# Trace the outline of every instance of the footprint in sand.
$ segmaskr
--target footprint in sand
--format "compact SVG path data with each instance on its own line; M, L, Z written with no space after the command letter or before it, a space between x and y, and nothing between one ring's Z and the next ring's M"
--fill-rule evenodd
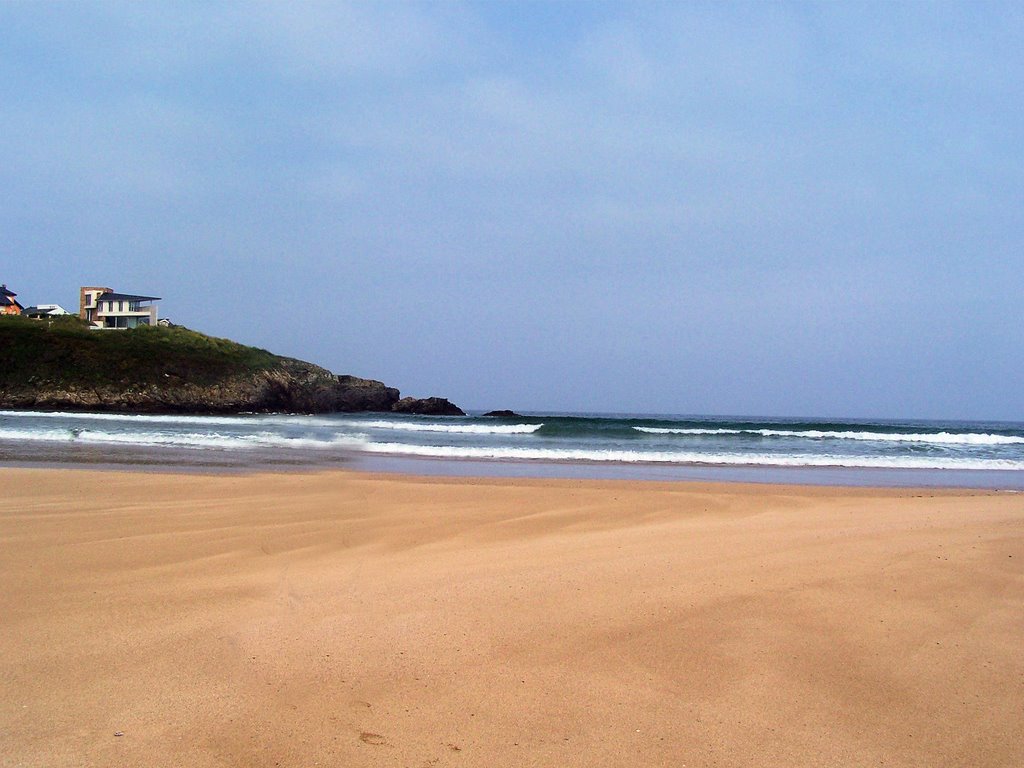
M362 731L359 736L360 740L367 744L376 745L387 745L387 742L384 736L370 732Z

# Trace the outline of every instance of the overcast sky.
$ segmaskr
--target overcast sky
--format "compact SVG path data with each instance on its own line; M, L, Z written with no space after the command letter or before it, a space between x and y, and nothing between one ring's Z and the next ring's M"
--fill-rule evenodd
M26 303L58 302L74 310L82 283L162 297L161 314L187 326L388 383L413 396L444 395L466 408L726 414L1024 419L1024 5L994 4L361 3L3 2L0 6L0 278Z

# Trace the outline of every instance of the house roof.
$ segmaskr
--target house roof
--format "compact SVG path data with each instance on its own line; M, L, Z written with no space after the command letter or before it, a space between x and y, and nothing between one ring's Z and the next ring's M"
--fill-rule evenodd
M125 294L113 292L105 292L97 298L97 301L159 301L161 297L156 297L137 295Z
M16 306L21 307L20 303L16 300L12 298L15 294L6 291L6 296L4 293L0 293L0 306Z
M51 315L70 314L68 312L58 305L54 305L42 305L29 307L23 310L23 314L28 315L38 314L41 315Z
M18 295L7 288L5 283L0 286L0 297L12 297Z

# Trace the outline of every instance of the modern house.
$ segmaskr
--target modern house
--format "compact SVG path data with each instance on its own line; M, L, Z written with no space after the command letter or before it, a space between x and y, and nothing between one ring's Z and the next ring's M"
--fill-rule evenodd
M41 304L35 306L29 307L23 310L22 315L34 319L42 319L68 315L71 314L58 304Z
M16 293L12 292L7 288L5 283L0 286L0 315L20 315L23 311L22 305L15 299Z
M151 302L160 301L158 297L119 293L108 287L85 286L80 289L80 317L90 323L94 328L107 329L121 329L134 328L141 325L158 325L157 306Z

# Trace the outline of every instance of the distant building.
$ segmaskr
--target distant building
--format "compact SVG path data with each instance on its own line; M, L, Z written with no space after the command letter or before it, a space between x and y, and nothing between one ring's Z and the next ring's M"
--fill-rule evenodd
M9 290L4 283L0 287L0 315L20 315L23 311L22 305L14 298L17 294Z
M22 315L30 318L39 319L62 316L67 316L71 314L58 304L40 304L23 310Z
M157 305L151 303L161 300L157 297L119 293L107 287L84 286L80 292L80 317L96 328L107 329L121 329L134 328L141 325L158 325Z

